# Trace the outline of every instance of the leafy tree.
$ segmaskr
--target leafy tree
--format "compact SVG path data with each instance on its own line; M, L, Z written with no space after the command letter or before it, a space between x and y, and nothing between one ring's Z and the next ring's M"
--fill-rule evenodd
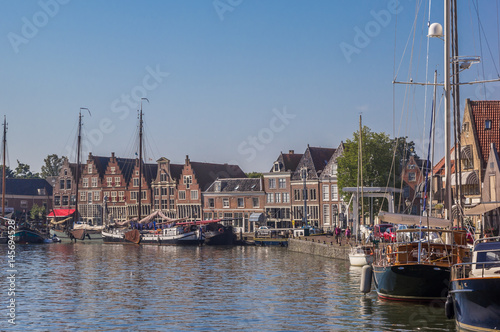
M411 154L419 158L415 153L415 142L408 142L406 138L401 138L394 140L384 133L375 133L365 126L362 129L362 138L363 186L395 187L399 189L401 170ZM337 159L338 165L338 183L340 190L346 201L349 201L352 194L343 192L341 189L345 187L357 187L358 161L358 152L359 132L355 132L352 139L347 139L344 145L344 154ZM379 211L382 199L374 200L374 211ZM365 212L369 211L368 200L365 200ZM387 201L384 199L384 209L387 209ZM393 155L394 157L394 166L393 163ZM393 175L395 171L396 176Z
M44 206L39 206L35 203L32 207L31 211L30 212L30 218L33 220L37 220L44 217L46 211Z
M15 176L14 170L13 172L7 165L6 167L6 178L14 178ZM3 169L3 165L0 165L0 176L2 175Z
M17 160L18 165L15 170L15 177L20 178L39 178L39 174L37 173L32 173L30 169L30 166L27 164L22 163Z
M259 178L263 176L262 173L256 172L249 172L251 173L246 173L247 177L250 178Z
M58 176L59 172L60 169L66 157L62 156L64 157L59 158L57 154L52 154L47 156L48 157L44 159L44 164L41 168L41 176L42 178L46 178L52 176Z

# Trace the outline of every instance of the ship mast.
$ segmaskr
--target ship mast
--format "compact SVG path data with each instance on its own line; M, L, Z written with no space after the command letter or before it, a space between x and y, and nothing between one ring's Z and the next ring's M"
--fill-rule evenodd
M6 183L6 135L7 129L6 116L4 116L4 120L3 127L4 127L3 134L3 158L2 179L2 217L5 217L5 203Z
M141 107L139 115L139 182L138 203L138 221L142 220L141 219L142 197L142 152L143 154L142 148L143 142L142 144L143 136L143 120L142 101L145 100L149 102L150 101L146 98L141 98Z
M76 191L75 196L76 194L75 205L75 212L73 218L74 221L77 221L78 217L78 208L79 190L80 168L81 159L80 161L81 151L81 134L82 120L82 116L81 111L86 109L89 113L90 116L90 112L88 108L80 108L79 113L78 131L77 148L77 157L76 178Z

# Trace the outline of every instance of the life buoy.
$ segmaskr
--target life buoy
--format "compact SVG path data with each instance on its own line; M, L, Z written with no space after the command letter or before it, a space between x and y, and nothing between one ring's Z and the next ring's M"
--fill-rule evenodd
M218 229L219 233L224 233L224 229L222 227Z

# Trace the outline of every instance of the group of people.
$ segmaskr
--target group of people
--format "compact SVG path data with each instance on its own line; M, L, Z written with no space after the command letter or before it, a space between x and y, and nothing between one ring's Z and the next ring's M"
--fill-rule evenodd
M337 244L341 245L342 241L342 236L344 232L343 233L342 229L337 226L336 226L334 230L334 233L336 241ZM345 236L347 240L347 243L349 243L351 235L351 231L349 227L347 227L345 231Z

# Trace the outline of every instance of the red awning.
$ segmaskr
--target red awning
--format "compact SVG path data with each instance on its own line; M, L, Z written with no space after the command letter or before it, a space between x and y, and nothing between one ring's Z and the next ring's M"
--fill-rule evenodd
M53 212L49 213L48 216L49 217L66 217L74 213L75 211L75 209L54 209Z

